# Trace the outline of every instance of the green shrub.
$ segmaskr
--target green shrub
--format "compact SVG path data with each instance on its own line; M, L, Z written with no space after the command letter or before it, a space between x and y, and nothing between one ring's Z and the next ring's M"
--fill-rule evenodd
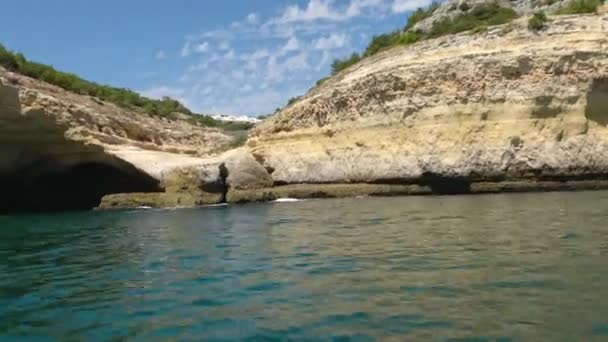
M374 55L383 50L397 45L408 45L417 42L420 38L416 32L411 31L403 32L399 31L395 31L390 33L374 36L364 52L363 57L368 57Z
M395 40L394 43L398 45L407 45L412 44L418 41L419 37L415 32L409 31L399 35Z
M74 74L58 71L51 66L27 60L22 54L10 51L0 44L0 66L14 72L58 86L68 91L113 103L120 107L155 116L174 118L173 113L180 113L188 115L188 120L193 123L198 123L208 126L231 130L245 130L254 126L249 123L229 123L216 120L209 116L195 114L178 101L169 97L165 97L159 100L147 98L129 89L110 87L85 80Z
M517 14L513 9L501 7L496 3L491 3L487 4L478 5L468 12L459 15L451 19L447 18L441 21L435 22L429 33L428 37L433 38L449 34L454 34L474 29L480 26L491 26L505 24L517 18Z
M471 9L470 5L466 2L464 2L460 4L458 8L462 11L465 12L469 11Z
M427 18L432 14L439 8L439 4L437 2L433 2L427 9L419 8L410 15L404 28L404 32L410 29L416 24L421 21Z
M389 33L374 36L362 55L354 53L348 58L335 60L332 66L332 74L335 74L360 61L362 58L372 56L385 49L399 45L408 45L423 40L470 30L474 33L481 33L487 31L488 26L498 25L508 23L517 17L517 13L513 10L509 8L504 8L495 3L484 4L469 8L468 3L464 2L460 5L462 11L467 10L451 20L447 18L441 21L435 22L429 33L414 32L411 29L415 24L428 17L438 9L439 5L435 1L426 9L419 8L409 17L404 31L396 31ZM325 79L316 82L319 86Z
M365 57L371 56L388 47L395 45L395 41L399 38L400 32L399 31L395 31L390 33L378 35L373 37L371 41L368 45L363 55Z
M555 13L559 15L566 14L579 14L592 13L596 13L598 8L604 1L598 0L575 0L571 2L566 6L560 9Z
M217 120L207 115L202 115L196 114L189 117L188 121L194 124L198 123L204 126L213 127L229 131L243 131L251 129L254 125L253 123L245 122L231 122L227 121Z
M8 69L12 71L15 71L18 67L18 62L17 62L15 54L14 54L7 50L4 46L0 44L0 65L1 65Z
M343 59L337 59L333 62L331 66L332 70L332 74L336 74L341 71L357 63L361 60L361 56L357 53L353 53L349 58Z
M248 132L244 130L245 131L235 131L230 133L230 135L234 138L231 142L228 147L232 149L244 146L246 144L248 137Z
M528 24L528 28L531 30L535 31L539 31L545 28L547 23L548 19L544 12L537 12L529 19Z
M292 105L293 104L298 101L301 97L302 96L295 96L297 97L293 97L288 100L287 105L288 106Z
M160 100L156 100L143 97L137 93L128 89L111 87L84 80L74 74L58 71L51 66L29 61L20 53L7 52L5 48L0 48L0 65L10 70L57 86L74 93L92 96L105 101L111 102L121 107L154 115L166 116L174 112L181 112L187 114L194 114L178 101L167 97ZM13 58L9 58L12 53Z
M319 86L323 84L323 83L329 79L329 77L325 77L321 79L320 79L316 82L315 86Z
M472 30L471 29L471 33L476 34L484 33L487 32L488 28L488 26L484 24L482 24L476 27Z

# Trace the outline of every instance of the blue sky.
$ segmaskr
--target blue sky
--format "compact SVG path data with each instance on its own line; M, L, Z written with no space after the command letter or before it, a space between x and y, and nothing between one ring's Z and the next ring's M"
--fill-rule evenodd
M55 0L20 0L7 2L3 7L3 18L0 22L0 42L10 49L22 52L30 59L50 64L59 69L76 73L87 79L106 84L130 88L151 97L170 96L182 101L194 110L203 113L222 113L256 115L268 113L281 106L291 97L305 93L319 79L329 74L331 61L355 51L361 51L373 35L402 27L411 10L429 4L428 0L135 0Z

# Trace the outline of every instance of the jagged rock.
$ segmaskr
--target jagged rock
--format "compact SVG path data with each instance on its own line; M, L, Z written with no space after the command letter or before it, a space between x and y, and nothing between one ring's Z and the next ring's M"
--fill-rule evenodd
M225 202L242 202L244 195L236 199L234 195L228 198L229 191L243 191L242 194L248 194L246 198L254 198L253 194L257 194L256 189L263 189L273 186L273 181L266 169L259 164L247 148L240 148L225 153L217 157L208 159L199 165L194 165L170 170L162 174L162 183L166 194L129 194L109 195L104 198L100 207L105 208L150 206L155 207L167 207L192 206L206 204L217 204Z
M608 188L608 101L608 14L553 17L543 32L528 31L526 18L475 35L468 33L443 37L381 52L335 75L271 118L255 126L245 147L219 155L214 155L232 140L222 133L178 120L173 121L127 112L112 105L65 92L57 88L0 69L0 186L4 191L0 206L3 210L15 203L37 208L54 202L95 204L106 193L101 206L105 208L149 206L168 207L267 200L283 197L332 197L376 195L590 189Z
M62 89L0 68L0 186L2 193L0 200L0 212L48 210L83 209L95 207L106 194L130 192L163 192L160 182L162 173L173 168L202 163L209 156L228 147L233 139L218 130L192 124L184 120L170 120L128 111L109 103L88 97L67 92Z
M479 5L488 4L489 0L449 0L444 2L428 17L414 25L412 31L421 31L426 32L430 31L434 23L440 21L453 18L470 10ZM524 16L539 12L543 12L550 14L566 6L574 0L496 0L495 3L505 8L511 8L518 14Z
M167 186L177 192L208 187L222 190L222 200L234 203L271 200L283 197L337 197L366 195L483 193L517 191L590 189L607 188L608 156L605 152L608 147L608 52L608 15L553 17L548 29L540 33L528 31L525 18L512 24L491 28L483 35L460 34L393 49L369 58L331 78L276 115L255 127L245 147L182 170L175 187ZM165 177L164 183L169 184L170 177Z
M167 193L139 193L115 194L104 196L97 209L116 209L139 208L150 207L155 208L192 207L218 203L216 198L212 196L208 197L204 195L198 196L194 194L186 193Z
M245 148L241 148L226 153L223 158L226 167L228 172L227 183L228 186L233 189L242 189L242 190L263 188L273 186L274 183L268 171L255 159L251 153L251 151Z
M465 183L508 180L549 181L603 179L608 172L608 102L608 15L553 16L547 29L540 33L528 31L525 18L510 24L491 28L484 34L465 33L421 42L410 46L395 48L366 59L325 82L273 117L256 126L248 143L253 153L271 173L274 182L279 184L310 183L331 183L446 184L464 182L460 189L471 189Z

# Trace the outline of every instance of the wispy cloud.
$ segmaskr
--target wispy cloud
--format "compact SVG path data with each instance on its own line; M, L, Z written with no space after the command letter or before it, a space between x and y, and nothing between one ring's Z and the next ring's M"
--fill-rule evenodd
M391 8L394 13L401 13L415 10L422 7L428 6L433 0L394 0Z
M255 114L269 113L286 102L288 98L304 93L318 79L327 75L332 60L362 48L367 37L387 30L386 26L387 18L393 18L394 25L387 28L403 27L404 15L395 15L428 4L430 0L309 0L303 4L294 4L276 8L275 15L265 17L258 13L251 13L238 20L215 29L187 35L176 54L180 56L180 63L185 64L174 85L167 82L161 86L143 90L143 94L155 97L172 96L189 105L196 111L207 113L215 112Z
M201 53L205 53L209 51L209 43L205 41L197 45L196 46L194 49L196 52Z
M159 60L162 60L166 58L166 54L164 50L158 50L155 55L155 58Z
M325 50L341 48L345 46L349 43L349 38L347 34L343 33L331 33L330 35L322 37L316 40L314 44L314 48L320 50Z
M166 86L161 86L142 90L140 92L141 94L147 97L155 99L161 99L166 96L174 98L180 98L184 94L185 90L181 88L177 88Z

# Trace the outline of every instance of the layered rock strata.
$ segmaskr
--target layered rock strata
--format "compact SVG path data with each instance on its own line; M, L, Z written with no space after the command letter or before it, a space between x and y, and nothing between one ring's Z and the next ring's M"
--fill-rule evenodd
M253 154L272 175L275 184L316 183L428 184L440 192L469 192L475 182L557 182L607 179L608 163L608 15L553 16L547 29L540 32L528 31L525 18L507 25L490 28L487 33L476 35L465 33L422 42L409 47L395 48L366 59L313 89L299 101L255 128L248 143Z
M2 191L0 198L0 212L61 210L93 208L98 205L104 195L113 193L162 191L161 178L162 171L180 166L200 164L206 157L228 148L233 139L219 131L192 124L184 119L169 120L128 111L91 97L73 94L51 85L0 68L0 187Z
M38 89L32 103L27 86L4 83L0 97L4 120L9 117L9 124L1 127L19 127L6 142L10 144L28 135L18 130L47 132L46 139L24 139L17 155L5 147L2 170L24 175L15 165L26 165L25 170L47 169L74 170L89 182L105 172L99 165L121 171L108 179L108 187L119 179L130 186L126 192L111 188L100 205L104 208L147 206L191 206L229 202L234 203L271 200L283 197L325 197L446 194L547 190L603 189L608 185L608 14L553 16L544 31L528 31L526 17L509 24L490 28L485 33L452 35L382 52L343 71L314 88L299 100L254 128L245 147L207 158L231 140L219 132L172 121L117 115L119 109L107 104L102 109L93 101L71 110L71 104ZM11 120L31 120L30 124L10 124ZM43 162L50 156L53 163ZM29 184L51 184L47 181Z
M347 69L316 87L296 102L254 128L246 147L237 152L249 163L239 165L228 162L235 156L228 154L200 166L184 168L200 176L187 178L202 192L202 184L224 184L218 199L233 202L264 201L284 197L324 197L444 194L589 189L608 189L608 14L552 17L547 29L538 33L527 30L527 17L506 25L491 28L484 34L466 33L440 38L382 52ZM222 183L219 170L210 179L204 170L217 169L222 164L228 176L245 172L253 176L238 184ZM121 206L121 200L113 201L104 201L105 207Z

